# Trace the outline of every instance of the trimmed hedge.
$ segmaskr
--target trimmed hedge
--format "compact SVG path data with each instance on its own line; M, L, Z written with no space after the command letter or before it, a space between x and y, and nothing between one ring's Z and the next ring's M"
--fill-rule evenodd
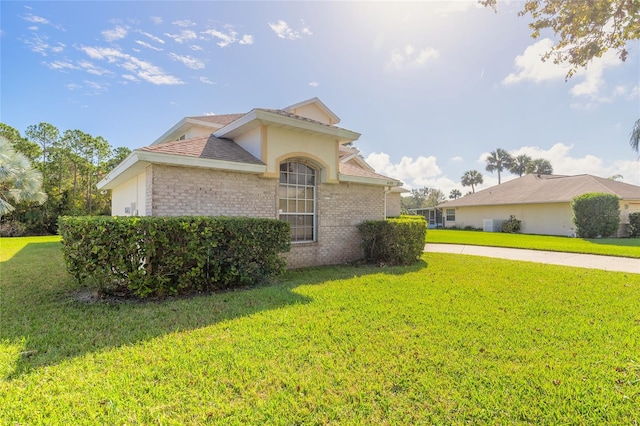
M578 237L585 238L607 237L613 234L618 230L620 222L620 214L619 199L616 195L605 193L584 193L586 194L574 197L571 203L574 215L573 219Z
M383 220L372 220L363 222L357 226L363 240L362 245L366 262L378 264L401 265L406 265L417 262L424 250L427 228L426 219L422 216L416 215L412 216L404 215L399 218L395 218Z
M640 237L640 212L629 213L629 220L630 224L629 228L630 232L630 237Z
M63 253L68 271L78 283L94 285L105 293L125 293L140 297L173 295L230 288L253 283L284 271L287 262L279 253L289 251L290 247L289 223L280 220L224 217L62 217L59 221L59 232L62 237Z

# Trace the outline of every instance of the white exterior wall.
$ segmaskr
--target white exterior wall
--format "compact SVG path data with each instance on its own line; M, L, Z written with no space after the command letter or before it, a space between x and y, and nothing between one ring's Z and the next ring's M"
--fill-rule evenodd
M143 172L112 190L112 216L142 216L146 215L146 172ZM131 211L132 203L136 204L136 209ZM130 209L129 213L126 212L126 208Z
M258 159L262 159L263 152L262 151L261 131L262 127L257 128L252 130L235 138L234 141L240 146L251 154Z
M292 111L294 114L327 124L335 124L331 122L331 118L315 104L310 104L299 107Z
M451 227L455 226L462 228L469 226L482 229L484 219L495 219L508 220L511 214L522 221L521 232L530 234L557 235L567 236L570 230L575 228L572 221L573 212L569 203L553 203L549 204L533 204L465 207L456 207L455 221L445 221L445 227ZM443 213L446 217L446 207L443 207Z

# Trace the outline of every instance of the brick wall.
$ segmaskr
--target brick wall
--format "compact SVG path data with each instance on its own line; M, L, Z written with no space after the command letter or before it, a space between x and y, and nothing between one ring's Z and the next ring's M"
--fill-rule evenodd
M147 212L154 216L213 215L277 218L277 194L278 180L262 178L252 174L196 168L154 165L147 170ZM360 245L360 238L356 225L365 220L384 218L384 187L347 183L336 184L320 184L317 191L318 227L318 238L316 242L292 244L291 252L285 254L290 268L336 264L357 260L363 255Z
M218 216L240 216L266 218L275 218L277 202L276 198L277 180L261 178L254 174L197 168L193 168L157 165L152 165L152 188L151 215L158 216L205 215Z
M318 188L318 238L316 243L293 243L291 252L286 254L290 268L346 263L363 258L363 253L360 244L360 238L356 225L365 220L384 218L384 187L346 183L339 184L321 184Z

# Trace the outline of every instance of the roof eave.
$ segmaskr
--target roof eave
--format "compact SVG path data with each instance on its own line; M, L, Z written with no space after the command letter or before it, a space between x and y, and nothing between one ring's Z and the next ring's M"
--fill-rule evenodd
M340 182L347 182L364 184L371 185L381 186L398 187L402 185L402 182L391 178L379 178L349 175L341 173L338 173L338 178Z

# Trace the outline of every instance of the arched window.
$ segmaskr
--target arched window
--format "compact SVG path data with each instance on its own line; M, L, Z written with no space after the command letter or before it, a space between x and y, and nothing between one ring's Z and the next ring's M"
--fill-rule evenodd
M298 161L287 161L280 164L280 175L278 196L279 200L279 218L291 223L291 242L308 242L315 241L317 237L316 226L316 170L308 165Z

